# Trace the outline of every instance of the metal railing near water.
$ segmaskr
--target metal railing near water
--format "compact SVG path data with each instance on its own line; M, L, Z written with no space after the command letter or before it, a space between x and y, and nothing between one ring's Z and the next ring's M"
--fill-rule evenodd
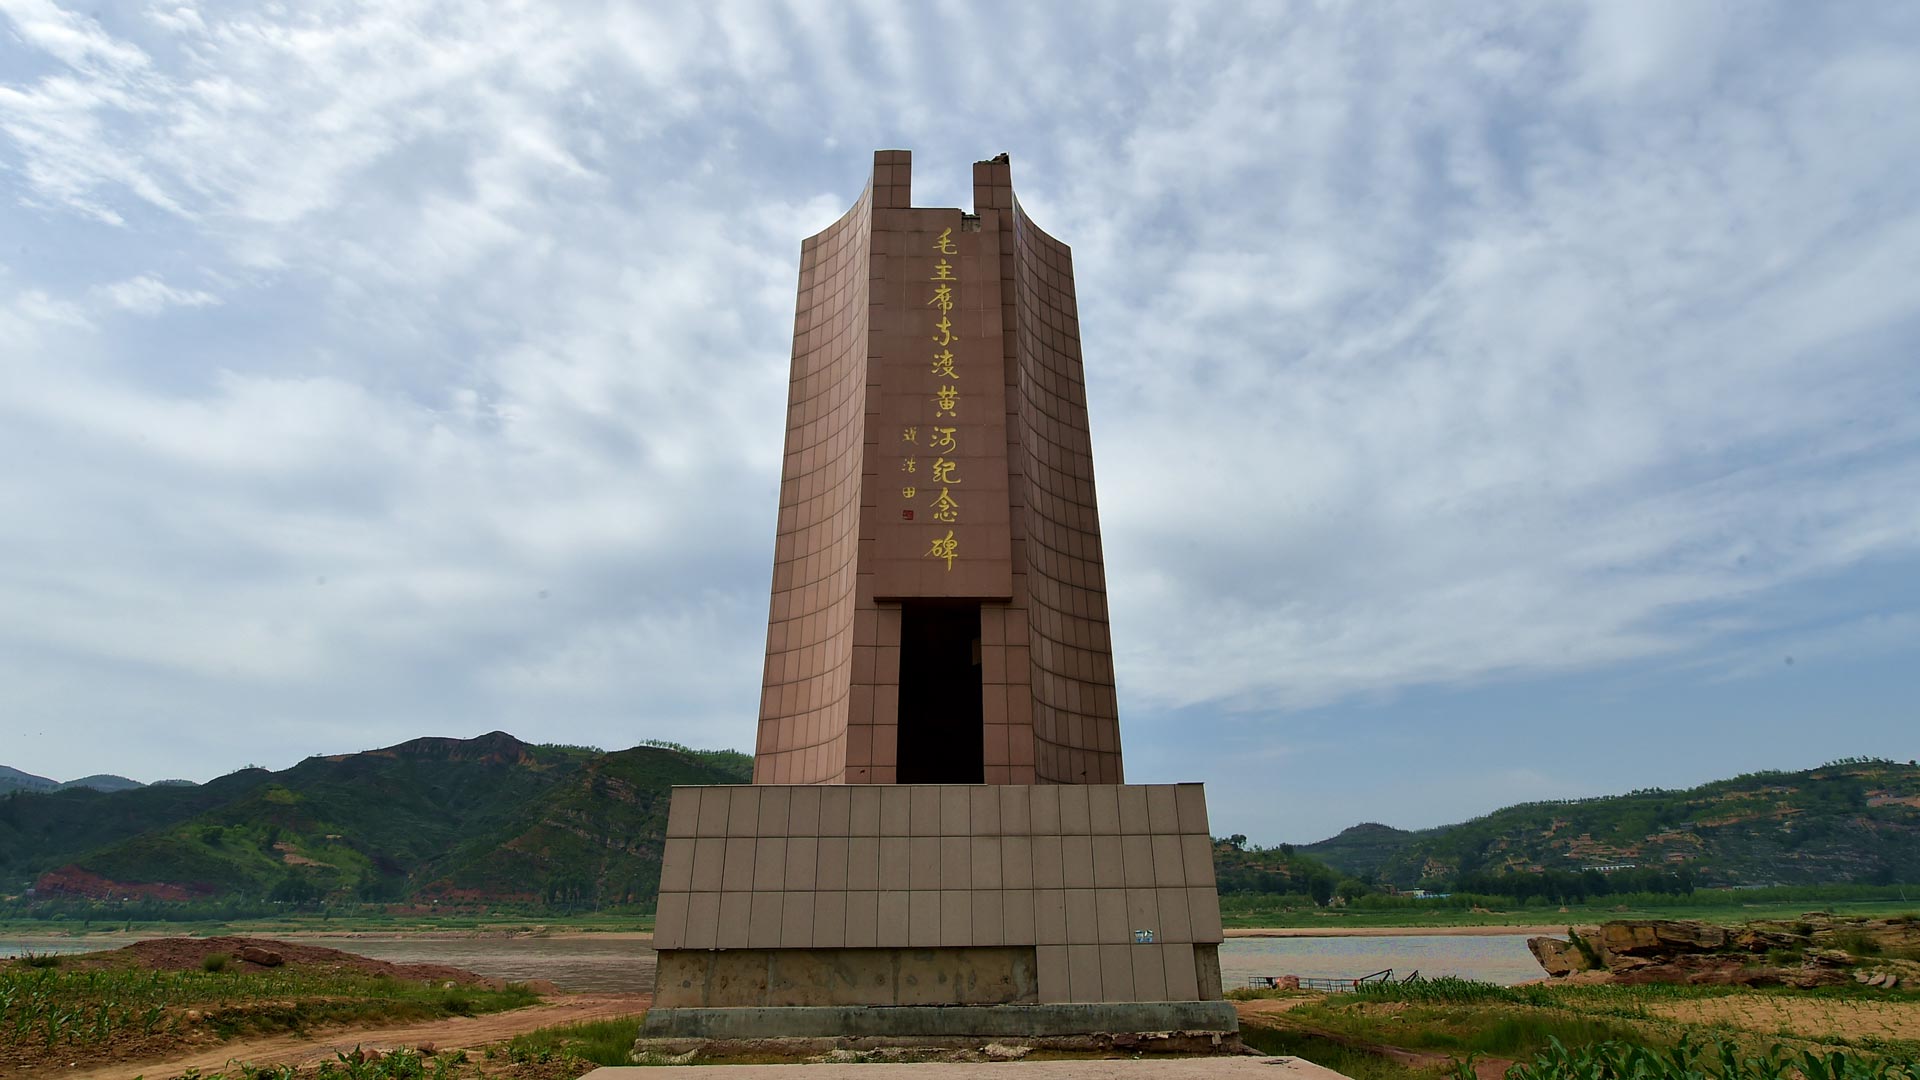
M1250 976L1247 984L1250 989L1294 988L1333 993L1354 993L1360 985L1372 982L1385 983L1394 981L1394 969L1389 968L1354 978L1330 978L1287 976ZM1417 969L1400 982L1410 982L1421 978Z

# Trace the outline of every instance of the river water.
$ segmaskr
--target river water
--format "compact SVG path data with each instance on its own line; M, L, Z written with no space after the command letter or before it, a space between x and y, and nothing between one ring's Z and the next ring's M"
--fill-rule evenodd
M1287 975L1351 978L1391 968L1399 979L1417 971L1428 977L1451 975L1508 985L1545 976L1525 945L1527 935L1407 935L1364 937L1231 937L1220 948L1223 983L1229 989L1245 985L1250 976ZM433 937L397 934L340 936L300 935L299 940L383 960L448 964L506 980L546 980L564 990L588 992L651 991L655 975L655 955L647 941L613 935ZM0 956L17 955L23 951L67 953L122 946L126 938L105 945L98 939L0 937Z

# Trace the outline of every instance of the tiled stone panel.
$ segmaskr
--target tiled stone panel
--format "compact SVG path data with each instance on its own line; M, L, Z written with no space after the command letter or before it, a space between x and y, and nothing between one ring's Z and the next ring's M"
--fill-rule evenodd
M879 1006L1010 1004L1033 1004L1039 1001L1034 952L1030 947L901 949L823 947L819 948L728 951L679 949L661 952L654 1004L658 1008L769 1008L848 1005Z
M908 949L1033 947L1041 1001L1193 1000L1208 985L1204 949L1222 940L1203 789L1191 785L952 785L675 788L669 822L654 946L660 950ZM1137 942L1138 930L1152 930L1152 943Z
M987 194L1012 214L1009 263L1013 357L1009 407L1016 414L1018 489L1023 506L1024 590L1016 588L1016 603L1025 606L1027 644L1009 649L1010 662L1029 665L1035 778L1041 783L1114 784L1123 780L1106 591L1070 249L1034 225L1012 197L1005 163L994 163ZM982 191L976 170L976 199Z
M856 577L867 384L868 290L871 220L874 207L905 199L876 172L875 181L841 220L803 243L796 308L787 424L763 692L756 746L756 783L826 783L844 779L848 710L855 641Z

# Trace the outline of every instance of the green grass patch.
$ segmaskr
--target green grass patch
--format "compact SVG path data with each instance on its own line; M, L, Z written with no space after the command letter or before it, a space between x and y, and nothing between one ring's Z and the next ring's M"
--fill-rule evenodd
M288 967L259 972L237 972L222 965L219 970L166 971L101 968L37 968L22 964L0 966L0 1046L48 1054L97 1049L159 1033L180 1033L201 1024L224 1038L253 1032L299 1030L322 1023L421 1020L496 1011L533 1004L539 996L521 984L491 989L402 980L358 973L340 973Z
M1542 1048L1561 1044L1581 1046L1625 1038L1636 1039L1642 1037L1637 1030L1608 1020L1534 1010L1529 1012L1500 1015L1463 1041L1462 1048L1472 1052L1510 1056L1518 1053L1535 1052Z
M1508 987L1492 983L1449 976L1430 979L1413 979L1395 982L1372 982L1360 984L1350 996L1360 1001L1458 1005L1488 1003L1555 1005L1555 1001L1545 986Z
M586 1022L538 1029L515 1037L507 1043L503 1054L515 1063L540 1063L567 1058L577 1059L599 1065L614 1066L631 1064L631 1052L639 1031L641 1017L635 1017Z
M1283 1023L1360 1044L1383 1043L1401 1048L1444 1052L1454 1056L1480 1052L1508 1057L1545 1050L1554 1044L1581 1045L1623 1039L1646 1039L1645 1027L1625 1022L1622 1016L1577 1007L1548 986L1507 987L1454 977L1404 982L1365 984L1353 993L1327 995L1289 1011Z

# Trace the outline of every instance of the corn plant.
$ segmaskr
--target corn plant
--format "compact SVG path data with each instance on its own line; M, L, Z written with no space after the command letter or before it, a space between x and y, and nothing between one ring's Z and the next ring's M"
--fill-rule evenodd
M1732 1041L1695 1042L1685 1037L1669 1051L1613 1041L1569 1049L1556 1039L1532 1061L1517 1063L1506 1072L1507 1080L1920 1080L1920 1063L1833 1051L1824 1055L1809 1051L1793 1053L1776 1046L1761 1054L1747 1055ZM1471 1059L1455 1067L1455 1080L1474 1080Z

